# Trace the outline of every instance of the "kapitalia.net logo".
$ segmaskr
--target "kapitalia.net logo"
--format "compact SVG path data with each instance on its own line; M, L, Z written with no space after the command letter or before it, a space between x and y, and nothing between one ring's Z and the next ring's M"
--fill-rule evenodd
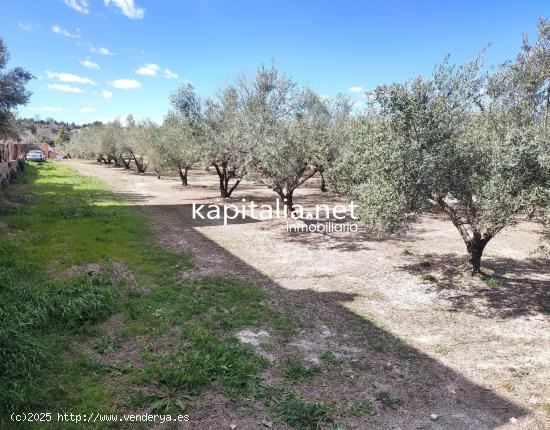
M250 218L263 221L270 220L286 220L286 229L290 232L357 232L358 226L353 221L357 219L355 212L357 207L353 201L347 205L341 204L330 205L326 204L318 204L307 211L299 204L294 204L291 212L288 207L285 200L277 199L275 205L265 204L258 204L253 201L248 202L242 198L242 204L208 204L192 203L192 217L196 220L213 220L223 221L223 225L227 225L242 219ZM353 220L347 223L346 220Z

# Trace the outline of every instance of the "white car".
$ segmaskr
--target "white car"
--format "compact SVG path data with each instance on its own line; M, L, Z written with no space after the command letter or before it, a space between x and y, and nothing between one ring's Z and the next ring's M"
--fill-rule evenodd
M42 151L38 150L31 150L27 153L26 158L26 160L29 161L45 162L46 160L45 156Z

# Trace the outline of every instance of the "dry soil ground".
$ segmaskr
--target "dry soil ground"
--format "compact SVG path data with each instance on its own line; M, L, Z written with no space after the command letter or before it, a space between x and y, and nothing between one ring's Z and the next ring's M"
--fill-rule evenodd
M535 429L550 428L550 269L549 264L531 259L530 252L538 245L539 233L536 225L526 222L505 230L487 246L483 265L493 278L485 282L465 274L464 246L452 224L438 214L428 215L415 221L408 232L385 240L377 240L364 231L342 234L288 233L282 221L259 221L249 218L227 226L191 219L191 203L219 203L216 175L198 170L190 172L190 185L183 189L176 177L158 178L94 163L70 160L66 162L83 173L100 178L150 217L161 244L171 249L191 252L194 256L195 274L217 274L250 280L265 288L271 299L271 306L294 312L303 323L301 332L290 342L279 345L269 332L246 331L235 334L275 362L284 356L299 353L307 360L315 362L323 351L331 351L348 362L337 375L316 386L297 387L309 399L345 401L386 390L403 402L394 409L389 407L372 419L351 418L347 424L350 428L455 429L512 428ZM253 421L218 402L218 412L207 403L195 413L204 424L195 428L229 428L224 414L243 417L238 428L247 428ZM230 202L239 203L244 198L258 202L273 202L276 196L262 185L244 182L239 186ZM297 204L333 203L337 200L318 191L318 183L314 180L305 184L295 198ZM432 413L439 415L436 421L429 420ZM270 342L278 347L263 350Z

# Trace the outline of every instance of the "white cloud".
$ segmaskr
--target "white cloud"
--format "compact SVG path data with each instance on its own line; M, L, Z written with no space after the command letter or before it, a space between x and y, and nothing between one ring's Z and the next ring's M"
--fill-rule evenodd
M118 79L116 80L108 83L111 85L115 88L128 90L126 89L135 89L141 87L141 83L139 81L132 79Z
M126 16L131 19L142 19L144 16L145 9L134 4L134 0L104 0L104 5L108 6L112 3L119 8L122 13Z
M89 59L83 59L85 60L80 60L80 62L83 66L91 69L95 69L100 70L100 66L96 63L92 61Z
M155 76L160 69L160 67L156 64L147 64L135 70L135 73L139 75L148 76Z
M113 95L112 91L104 90L101 92L101 96L106 99L111 99Z
M68 6L76 11L84 14L88 14L89 12L89 5L88 0L64 0L64 3Z
M163 73L165 78L172 79L176 79L180 76L178 74L171 71L167 68L165 68Z
M110 56L117 55L116 53L111 51L107 48L101 47L92 47L90 48L91 52L96 53L103 55Z
M80 34L75 34L71 33L65 29L64 29L58 25L53 25L51 28L52 32L66 37L73 38L79 38L81 37Z
M48 78L55 78L63 82L74 82L84 84L96 85L98 84L89 78L76 75L70 73L58 72L53 72L46 70L46 75L47 73Z
M81 113L88 113L93 112L96 110L93 107L89 106L84 106L86 107L82 107L80 110Z
M72 86L65 84L49 84L46 86L50 89L64 92L75 93L82 93L85 91L80 88Z
M34 27L34 26L32 23L28 22L20 22L18 25L19 28L25 31L33 31Z
M61 107L48 106L44 106L40 108L41 111L48 112L60 112L65 111L65 108Z
M364 93L365 91L365 89L361 86L353 86L349 88L349 92L354 93Z

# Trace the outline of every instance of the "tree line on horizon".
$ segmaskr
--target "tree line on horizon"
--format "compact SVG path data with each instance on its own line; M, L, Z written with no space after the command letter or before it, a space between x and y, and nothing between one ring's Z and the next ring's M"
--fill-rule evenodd
M354 201L358 206L358 216L377 233L391 233L404 226L411 215L435 208L448 216L465 243L473 273L480 273L482 255L486 246L504 227L514 224L520 215L539 220L548 228L548 211L550 200L550 148L548 129L550 118L550 23L541 17L536 41L531 44L525 36L520 51L515 59L484 72L481 56L464 65L452 65L448 58L435 68L431 78L418 77L406 82L379 86L369 94L369 107L359 113L353 112L350 100L342 95L327 99L309 87L302 87L274 67L261 66L254 77L240 77L227 84L213 97L201 97L190 84L182 86L170 97L170 109L161 126L149 120L135 122L131 116L124 127L118 121L88 126L73 132L68 148L72 154L127 168L133 162L141 174L150 166L160 175L167 171L177 171L184 186L188 184L188 170L197 165L213 167L218 177L221 198L229 198L244 178L261 181L278 195L292 211L295 190L315 174L321 174L331 191Z

